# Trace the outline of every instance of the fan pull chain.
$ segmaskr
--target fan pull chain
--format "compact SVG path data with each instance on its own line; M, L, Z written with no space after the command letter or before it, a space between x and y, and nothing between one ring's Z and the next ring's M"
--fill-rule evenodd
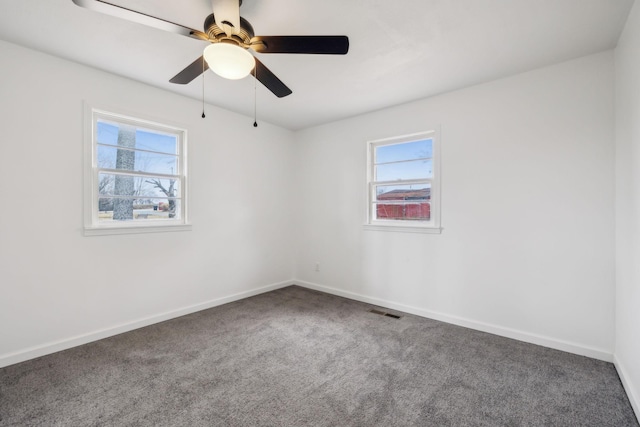
M202 116L203 120L206 116L205 115L205 102L204 98L205 94L205 60L203 56L202 61L202 70L203 68L202 75Z
M254 67L254 122L253 126L258 128L257 119L257 67L258 66Z

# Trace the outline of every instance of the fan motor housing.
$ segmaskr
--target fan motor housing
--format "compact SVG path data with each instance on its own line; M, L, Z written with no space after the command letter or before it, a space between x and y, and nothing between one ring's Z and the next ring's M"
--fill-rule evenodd
M205 19L204 28L206 34L212 42L219 42L225 40L231 40L246 48L251 44L251 40L255 34L252 25L244 18L240 17L240 28L238 34L227 35L226 31L217 24L213 12Z

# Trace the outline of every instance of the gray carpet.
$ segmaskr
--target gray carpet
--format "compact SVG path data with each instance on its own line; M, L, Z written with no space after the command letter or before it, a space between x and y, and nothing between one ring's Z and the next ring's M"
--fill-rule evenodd
M405 314L400 319L369 313L370 305L293 286L162 323L58 353L0 369L0 426L449 426L639 426L612 364Z

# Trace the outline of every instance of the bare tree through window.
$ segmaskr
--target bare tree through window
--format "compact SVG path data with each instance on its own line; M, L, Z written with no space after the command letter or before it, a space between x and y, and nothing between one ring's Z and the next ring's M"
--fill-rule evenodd
M132 171L135 170L135 159L136 133L136 128L130 125L120 124L118 134L118 148L116 158L116 169ZM113 205L113 220L133 220L133 199L129 198L115 198ZM132 196L134 193L134 177L125 175L115 175L115 194L123 196Z

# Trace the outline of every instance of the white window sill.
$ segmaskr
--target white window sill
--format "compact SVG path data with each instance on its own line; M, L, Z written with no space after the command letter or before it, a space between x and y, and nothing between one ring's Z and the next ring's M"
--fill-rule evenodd
M182 224L178 225L164 225L142 226L115 227L111 226L99 227L85 227L83 232L84 236L114 235L129 234L154 233L184 231L191 231L193 225L189 224Z
M442 227L413 226L404 225L386 224L364 224L362 228L366 231L372 231L395 232L413 233L434 234L441 234L443 229Z

